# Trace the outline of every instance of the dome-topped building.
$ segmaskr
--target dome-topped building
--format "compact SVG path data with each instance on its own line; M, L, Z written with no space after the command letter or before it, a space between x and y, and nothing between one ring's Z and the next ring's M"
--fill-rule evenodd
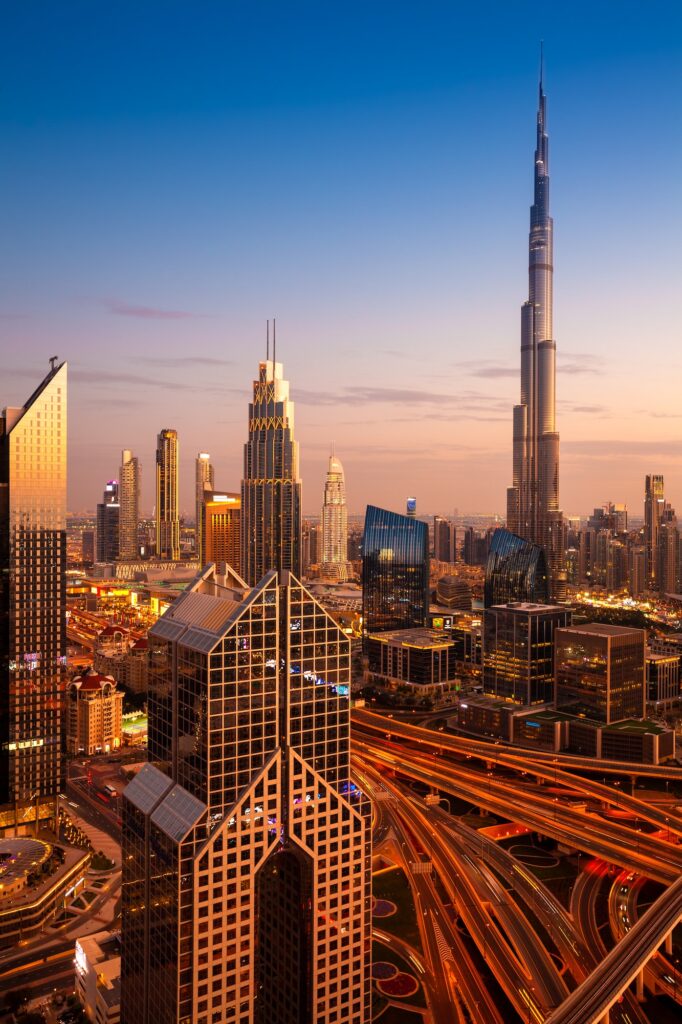
M66 717L66 733L67 751L72 754L87 754L107 753L120 747L121 739L123 692L118 690L114 676L101 674L92 667L85 672L76 676L67 684Z

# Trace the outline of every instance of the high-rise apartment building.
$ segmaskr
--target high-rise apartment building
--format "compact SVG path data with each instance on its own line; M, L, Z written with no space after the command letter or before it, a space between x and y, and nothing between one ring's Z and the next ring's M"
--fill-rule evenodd
M329 459L328 468L324 491L324 500L321 517L322 539L322 574L326 579L347 580L349 572L347 548L348 527L344 472L341 462L333 453Z
M556 345L553 333L553 222L549 212L549 167L548 136L546 132L546 99L541 75L537 119L537 137L534 168L534 201L530 213L529 256L529 297L522 307L521 340L521 398L513 413L513 484L507 495L507 526L510 531L542 547L545 552L549 569L551 597L555 600L563 600L566 592L563 519L559 506L559 436L556 425Z
M362 582L363 586L363 635L384 631L413 628L426 625L429 603L429 541L427 524L413 517L399 514L369 505L366 511L363 544Z
M206 490L203 496L201 541L202 545L200 563L202 567L209 563L214 563L219 567L224 564L231 567L239 563L241 548L240 538L241 526L241 500L239 494Z
M342 630L291 573L270 571L251 589L236 576L218 577L211 565L150 630L149 763L125 790L123 821L122 954L122 1021L132 1024L369 1024L371 995L369 968L371 936L370 822L367 802L353 782L350 769L350 645Z
M557 709L590 721L607 725L630 718L642 719L645 714L646 693L645 672L645 630L597 623L557 629L555 636L555 696Z
M297 576L301 576L301 488L298 444L294 438L294 404L289 397L289 383L283 377L283 366L272 359L259 363L259 378L253 382L253 400L249 406L249 437L244 447L244 476L241 489L242 507L242 576L253 586L270 568L279 571L290 570Z
M560 627L570 626L573 613L561 607L518 602L487 608L484 615L483 651L483 684L486 693L507 700L525 705L551 702L554 694L554 633Z
M140 467L138 458L129 450L123 450L119 475L119 559L129 561L136 560L139 555L138 531L139 517L140 483Z
M202 532L203 526L203 506L206 491L214 491L214 468L210 461L210 453L200 452L195 461L195 549L201 565L205 564L203 558ZM230 564L238 565L238 562Z
M119 528L120 516L119 485L117 480L111 480L106 483L102 501L96 506L96 561L102 563L110 563L116 561L119 556Z
M515 602L523 602L533 604L547 604L549 600L549 590L548 571L544 549L504 529L498 529L494 532L487 561L484 588L484 607L488 607Z
M680 576L680 538L675 510L666 502L658 524L656 552L656 581L658 591L662 594L675 594L679 592Z
M456 562L456 530L450 520L441 516L434 516L433 525L433 540L434 560L451 563Z
M644 529L647 558L647 572L650 589L657 589L657 581L656 577L657 563L658 531L665 503L664 494L664 479L662 475L650 474L645 477L644 517L645 521Z
M61 754L62 689L66 663L66 517L67 402L67 365L54 366L21 408L6 408L0 416L0 830L21 821L54 815L62 777Z
M173 429L162 429L157 438L156 463L156 557L177 562L180 557L178 437L177 431Z

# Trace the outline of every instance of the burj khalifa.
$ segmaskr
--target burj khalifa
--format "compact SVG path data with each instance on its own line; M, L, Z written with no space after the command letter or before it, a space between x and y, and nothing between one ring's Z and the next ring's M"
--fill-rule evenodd
M546 129L546 100L541 69L539 89L534 177L534 202L530 211L529 256L529 298L522 306L521 329L521 387L520 402L513 410L513 484L507 495L507 527L511 531L543 548L547 559L552 600L563 600L566 592L563 517L559 507L559 435L556 429L556 345L553 335L553 222L549 212L549 147Z

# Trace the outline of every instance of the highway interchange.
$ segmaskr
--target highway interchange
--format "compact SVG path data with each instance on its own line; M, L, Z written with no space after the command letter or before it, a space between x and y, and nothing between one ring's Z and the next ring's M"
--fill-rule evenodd
M418 914L433 1024L452 1022L548 1021L552 1024L589 1024L593 1022L644 1024L651 1021L640 1001L653 991L664 995L682 1016L682 976L672 958L671 928L682 918L682 818L670 800L662 806L621 790L627 777L639 775L640 766L592 761L586 773L584 759L540 754L425 728L411 720L357 708L353 713L353 763L358 780L372 798L375 811L375 849L405 870ZM448 797L464 801L521 831L555 840L560 849L577 857L579 870L568 901L563 901L500 841L500 830L480 828L442 808ZM682 769L642 766L646 778L682 781ZM651 910L639 904L645 887L659 901ZM415 873L414 863L428 861L431 874ZM486 973L493 973L496 985L485 985Z

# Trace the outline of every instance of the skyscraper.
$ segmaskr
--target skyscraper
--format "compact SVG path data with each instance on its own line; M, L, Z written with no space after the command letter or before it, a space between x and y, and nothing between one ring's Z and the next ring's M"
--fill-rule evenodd
M346 580L348 576L347 541L348 528L344 473L343 466L338 458L333 453L329 459L328 468L324 491L324 500L321 519L322 533L322 575L329 579Z
M195 550L203 567L203 549L202 540L204 495L206 491L213 491L214 485L214 469L210 461L210 453L201 452L197 456L195 463Z
M657 562L658 532L664 506L664 476L655 474L645 476L645 494L644 507L645 529L645 542L647 562L647 573L650 589L657 589Z
M450 521L443 517L436 515L433 521L433 540L434 560L452 563L456 562L456 529Z
M544 550L505 529L498 529L494 532L487 561L484 588L484 604L485 608L511 602L527 602L535 604L547 604L549 600L548 573Z
M177 431L173 429L163 429L157 437L156 466L156 558L176 561L180 559L178 438Z
M292 574L271 571L250 590L234 573L220 579L211 565L150 630L149 764L145 765L125 791L123 819L122 956L122 1021L132 1024L370 1024L370 823L367 802L352 781L350 770L350 644L343 632Z
M241 565L243 578L252 586L270 569L290 570L297 576L301 576L301 488L298 444L294 439L294 404L289 397L289 383L283 377L282 364L275 362L274 357L260 363L258 379L253 382L253 400L249 406L249 437L244 447L244 476L241 488L242 504Z
M662 594L675 594L679 592L680 572L680 540L676 514L674 509L666 502L658 524L656 555L656 581L658 591Z
M390 630L407 629L425 625L429 606L429 541L427 524L415 518L368 505L366 510L363 543L362 581L363 585L363 635Z
M117 480L110 480L106 484L102 500L96 507L96 561L102 563L108 563L116 561L119 557L119 526L120 518L119 485Z
M17 822L54 814L57 796L61 787L61 690L66 666L66 529L67 365L63 363L53 367L22 408L5 408L0 419L0 829Z
M529 256L529 297L522 307L521 336L521 401L513 410L513 484L507 495L507 529L523 538L539 545L544 549L549 567L551 597L557 601L565 598L566 578L564 563L563 517L559 507L559 435L556 429L555 400L555 370L556 344L553 338L553 222L549 212L549 188L548 137L546 131L546 98L540 76L534 173L534 201L530 213Z
M119 478L119 558L123 560L134 560L139 556L138 533L140 485L140 468L138 458L129 450L122 450Z

